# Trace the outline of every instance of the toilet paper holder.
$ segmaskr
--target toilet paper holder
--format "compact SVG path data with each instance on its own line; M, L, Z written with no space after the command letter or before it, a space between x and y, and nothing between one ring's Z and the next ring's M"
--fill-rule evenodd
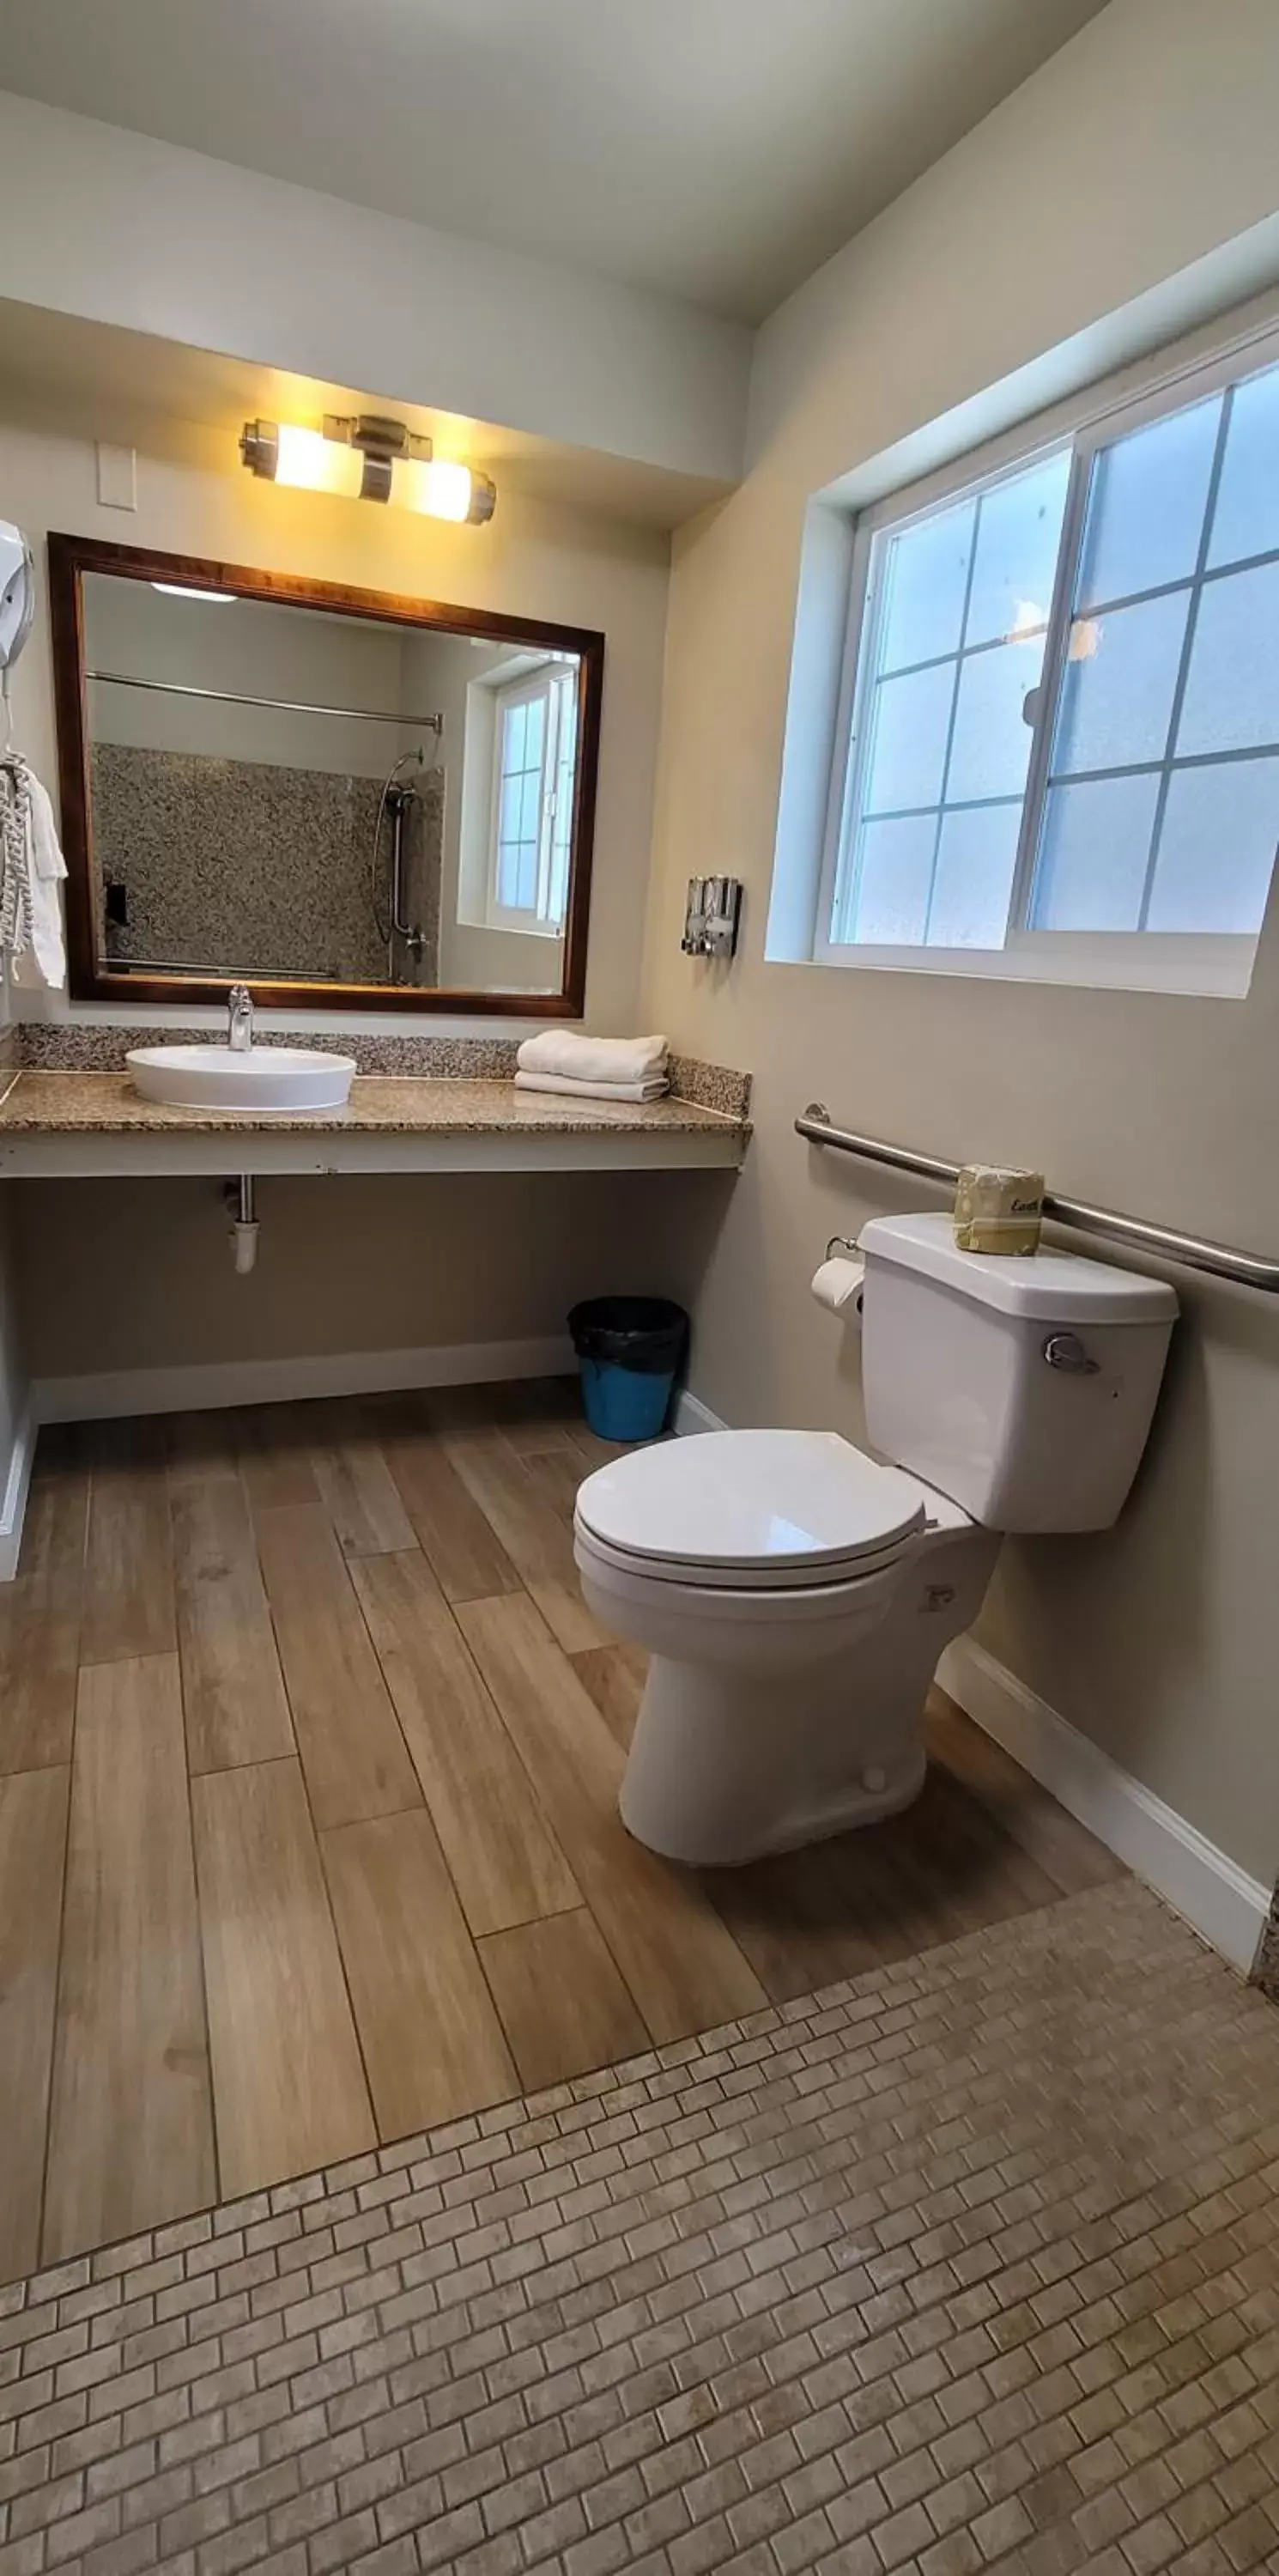
M838 1251L854 1257L859 1253L859 1246L856 1240L836 1234L829 1237L823 1258L829 1261Z

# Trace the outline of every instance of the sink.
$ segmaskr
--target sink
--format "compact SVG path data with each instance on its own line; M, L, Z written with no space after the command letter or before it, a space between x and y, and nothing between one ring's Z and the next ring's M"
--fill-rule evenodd
M136 1047L125 1058L136 1088L146 1098L170 1105L198 1108L284 1113L329 1110L346 1105L357 1066L352 1058L331 1053L266 1044L237 1051L222 1043Z

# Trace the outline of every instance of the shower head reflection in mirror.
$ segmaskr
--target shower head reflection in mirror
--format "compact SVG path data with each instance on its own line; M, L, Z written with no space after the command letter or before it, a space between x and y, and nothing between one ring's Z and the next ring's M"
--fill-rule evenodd
M69 867L73 995L134 1001L224 1000L230 982L247 982L258 1001L297 1002L312 988L328 1007L433 1009L464 1005L546 1018L581 1013L603 647L601 635L67 538L49 540L61 764Z

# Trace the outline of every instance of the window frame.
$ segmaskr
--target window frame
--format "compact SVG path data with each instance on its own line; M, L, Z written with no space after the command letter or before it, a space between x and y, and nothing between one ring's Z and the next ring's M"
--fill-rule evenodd
M858 513L854 524L844 642L814 921L813 959L825 965L1241 997L1246 994L1265 919L1256 933L1045 930L1028 920L1043 838L1047 791L1095 463L1100 452L1118 440L1279 365L1279 324L1272 320L1200 357L1163 367L1154 381L1123 391L1111 379L1068 410L1041 416ZM1071 463L1029 755L1004 945L998 949L862 943L833 936L846 854L858 818L866 747L865 709L875 684L875 653L862 651L883 608L883 584L875 579L874 540L884 532L904 530L1019 477L1068 447ZM1211 516L1207 506L1192 596L1200 599ZM1189 619L1169 739L1187 672L1194 623ZM1209 498L1215 493L1229 412L1228 399ZM1267 915L1279 880L1279 858L1272 873ZM1136 764L1169 776L1167 755L1162 763Z
M492 756L485 878L485 927L556 939L564 937L569 887L567 871L560 911L552 909L556 869L555 827L558 807L561 736L567 699L576 692L576 674L568 660L549 658L533 671L521 672L492 691ZM503 731L507 714L518 705L541 701L545 708L540 769L542 783L537 844L538 889L536 905L529 907L507 905L500 897L502 850ZM567 845L571 860L572 818Z

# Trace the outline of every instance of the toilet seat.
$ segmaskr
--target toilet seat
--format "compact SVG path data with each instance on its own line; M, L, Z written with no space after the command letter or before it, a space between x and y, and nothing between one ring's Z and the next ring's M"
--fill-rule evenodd
M896 1468L881 1466L836 1434L782 1430L733 1430L651 1447L598 1470L579 1487L576 1515L578 1537L596 1557L622 1571L667 1583L756 1593L839 1585L879 1571L906 1553L924 1528L935 1499L916 1479Z

